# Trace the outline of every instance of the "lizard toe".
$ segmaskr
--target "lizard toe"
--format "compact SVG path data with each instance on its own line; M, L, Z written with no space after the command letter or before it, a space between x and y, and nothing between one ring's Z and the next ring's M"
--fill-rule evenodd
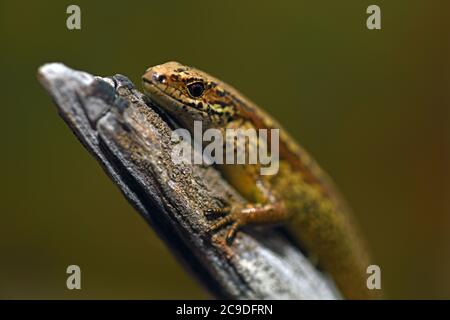
M231 209L229 206L225 206L227 207L219 208L215 208L209 209L203 212L207 216L212 216L225 214L230 213Z

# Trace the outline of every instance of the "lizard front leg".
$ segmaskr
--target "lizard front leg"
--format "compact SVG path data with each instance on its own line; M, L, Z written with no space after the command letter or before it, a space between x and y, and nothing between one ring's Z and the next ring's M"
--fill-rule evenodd
M238 230L246 225L275 224L285 221L289 216L282 200L278 199L277 195L273 193L267 180L263 180L257 173L257 166L251 165L226 165L218 167L219 169L228 182L234 187L250 202L246 205L236 204L232 204L223 208L209 210L207 214L218 214L225 215L211 225L210 231L214 232L228 225L231 225L227 232L226 239L229 244L232 242Z
M214 232L226 226L231 224L231 227L228 229L226 237L227 243L232 243L237 231L243 226L255 224L275 224L283 221L288 217L282 201L275 201L274 203L262 204L254 203L256 204L247 204L245 207L237 206L226 207L218 210L211 210L210 213L221 213L226 215L211 225L210 231Z

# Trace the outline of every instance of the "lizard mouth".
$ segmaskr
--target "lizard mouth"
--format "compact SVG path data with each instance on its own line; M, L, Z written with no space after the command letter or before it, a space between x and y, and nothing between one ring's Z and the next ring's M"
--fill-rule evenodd
M144 75L142 79L144 91L153 104L165 114L170 121L175 127L179 127L187 129L191 129L193 122L193 116L196 112L194 107L180 101L171 95L170 92L178 91L181 95L181 91L164 84L158 83L157 84L150 80Z
M173 112L178 113L184 108L189 107L177 99L170 95L167 91L170 90L168 85L160 84L157 85L150 80L144 76L142 79L143 83L143 87L145 92L152 102L156 104L161 108L171 113ZM172 91L177 90L172 88Z

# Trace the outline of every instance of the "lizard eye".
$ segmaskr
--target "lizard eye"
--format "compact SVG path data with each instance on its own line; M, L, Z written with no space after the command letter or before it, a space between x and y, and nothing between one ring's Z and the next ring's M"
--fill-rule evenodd
M196 98L200 97L203 93L205 89L205 87L203 83L201 82L194 82L192 83L187 85L187 88L189 93L192 97Z

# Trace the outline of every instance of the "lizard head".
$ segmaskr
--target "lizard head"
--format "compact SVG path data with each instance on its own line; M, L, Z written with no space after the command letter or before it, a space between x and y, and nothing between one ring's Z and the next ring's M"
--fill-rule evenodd
M148 68L142 78L144 91L147 96L156 104L167 112L183 127L191 129L194 121L202 121L204 129L213 128L224 128L228 122L234 120L238 115L238 110L236 103L235 95L231 93L232 88L206 73L192 67L185 66L177 62L167 62L167 63Z

